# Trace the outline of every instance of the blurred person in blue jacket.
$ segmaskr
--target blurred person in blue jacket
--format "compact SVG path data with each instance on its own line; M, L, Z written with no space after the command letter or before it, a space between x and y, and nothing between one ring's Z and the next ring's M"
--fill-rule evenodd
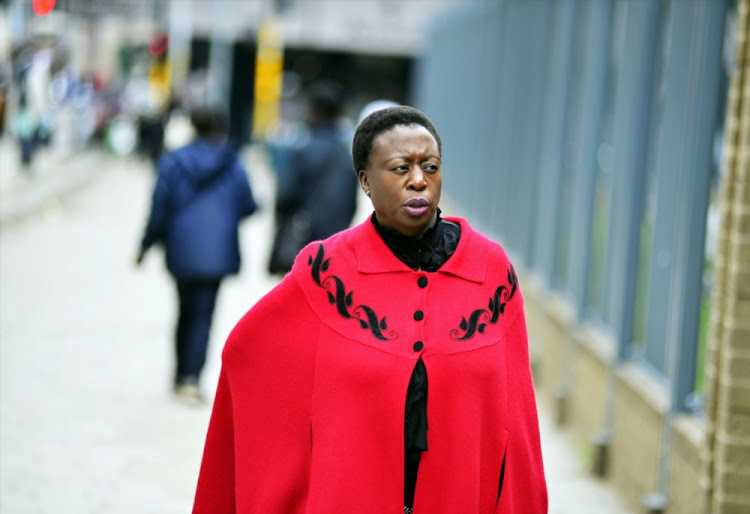
M322 80L313 84L308 91L309 103L307 121L309 136L305 143L293 150L278 175L276 202L276 232L268 267L269 273L285 273L290 270L295 256L306 244L314 240L324 239L337 232L348 228L356 210L358 183L354 174L350 149L351 134L342 122L344 96L340 86L332 82Z
M191 111L191 120L197 136L190 144L164 155L159 159L151 209L135 262L140 265L148 249L155 244L164 244L166 267L176 283L179 305L179 311L176 329L176 367L173 386L177 398L189 404L203 404L199 380L205 362L213 314L220 283L225 276L238 273L240 266L240 254L238 228L240 221L257 210L247 173L236 151L226 143L226 118L220 109L200 107Z

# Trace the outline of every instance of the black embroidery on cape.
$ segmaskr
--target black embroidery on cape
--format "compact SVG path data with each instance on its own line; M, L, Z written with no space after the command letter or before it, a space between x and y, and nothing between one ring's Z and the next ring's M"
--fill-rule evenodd
M338 313L346 319L354 319L358 321L362 329L369 329L376 338L382 340L391 340L398 337L398 333L388 329L386 318L379 319L374 310L366 305L358 305L354 307L353 291L347 292L343 282L336 274L323 277L322 273L328 272L331 258L325 258L324 244L319 244L317 252L314 259L312 255L308 256L308 264L311 268L312 278L316 285L326 290L329 303L335 306Z
M514 295L518 286L517 278L512 264L508 271L508 286L502 285L495 290L494 296L489 299L488 309L475 309L469 316L468 320L463 316L458 329L451 329L450 336L453 340L462 341L472 338L478 332L483 335L487 323L496 324L501 314L504 314L505 307Z

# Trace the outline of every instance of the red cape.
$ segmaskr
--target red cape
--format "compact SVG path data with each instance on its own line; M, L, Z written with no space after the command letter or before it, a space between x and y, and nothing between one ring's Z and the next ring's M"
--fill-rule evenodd
M452 257L435 273L411 270L392 254L369 221L321 242L310 243L299 255L292 271L241 319L228 337L195 499L194 513L325 514L344 512L383 514L403 513L404 483L404 406L409 380L417 359L423 358L428 376L428 449L421 457L413 511L419 514L460 513L547 513L547 498L522 299L514 271L502 247L474 230L462 218L445 218L461 225L461 239Z

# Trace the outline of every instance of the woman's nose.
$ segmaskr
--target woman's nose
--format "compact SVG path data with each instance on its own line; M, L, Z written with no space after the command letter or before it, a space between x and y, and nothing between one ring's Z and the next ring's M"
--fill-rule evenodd
M420 190L426 188L426 182L424 172L420 166L415 166L410 170L409 179L409 186L411 189Z

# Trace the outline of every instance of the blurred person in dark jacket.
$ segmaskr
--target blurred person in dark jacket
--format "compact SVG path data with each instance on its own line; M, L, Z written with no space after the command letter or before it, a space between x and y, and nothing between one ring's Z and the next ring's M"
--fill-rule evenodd
M14 130L19 145L22 169L28 171L32 164L33 156L36 151L37 145L37 131L38 125L37 120L28 102L25 94L21 94L16 111L14 122Z
M297 252L310 241L322 239L349 227L356 209L357 190L358 186L356 178L352 173L352 160L349 148L350 134L340 126L343 104L343 92L336 83L321 81L312 85L309 91L309 109L307 121L309 129L309 140L293 151L278 176L276 203L276 233L269 262L269 273L285 273L290 270Z
M213 314L220 283L225 276L238 273L240 266L240 255L238 229L239 222L257 210L247 173L236 151L225 142L226 118L220 110L201 106L191 112L191 121L198 136L193 142L161 157L157 165L157 175L150 214L135 262L140 265L148 249L155 244L164 244L167 269L175 280L179 303L179 311L176 329L176 368L174 378L174 391L178 398L190 404L203 403L199 380L205 362Z

